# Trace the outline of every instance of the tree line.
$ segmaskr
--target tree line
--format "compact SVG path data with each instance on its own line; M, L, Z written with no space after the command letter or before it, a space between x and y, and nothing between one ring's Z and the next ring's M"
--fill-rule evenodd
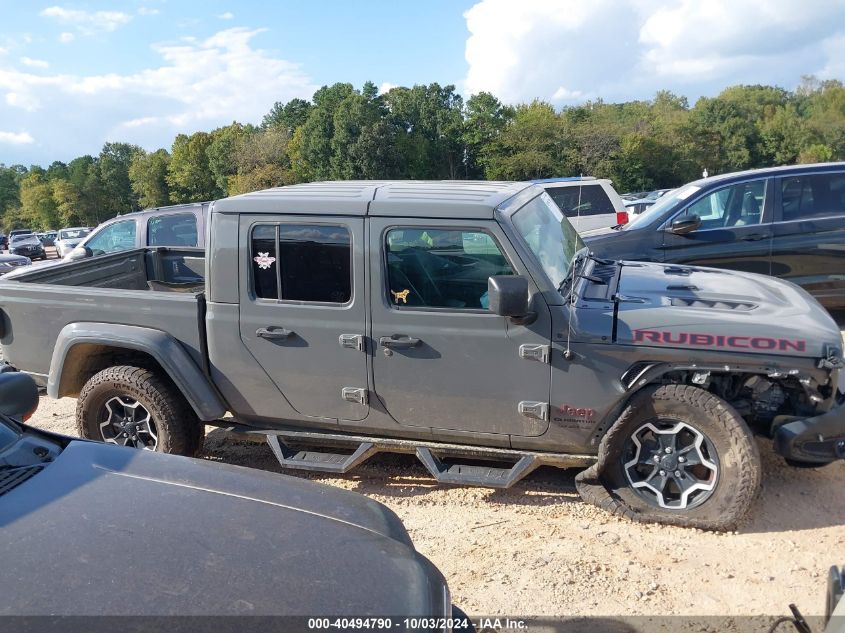
M540 100L511 106L486 92L463 99L452 85L429 84L393 88L382 95L370 81L360 90L345 82L319 88L310 101L299 99L276 103L259 124L236 122L210 131L176 135L171 148L148 152L134 144L107 142L98 156L83 155L67 163L56 161L47 167L0 164L0 227L44 229L97 224L116 215L154 206L213 199L274 186L325 179L471 179L520 180L558 176L587 175L612 179L619 192L677 186L699 177L704 169L711 174L783 164L845 160L845 87L841 81L805 77L795 91L760 85L731 86L712 98L702 97L691 108L686 98L661 90L652 100L609 103L599 100L560 109Z

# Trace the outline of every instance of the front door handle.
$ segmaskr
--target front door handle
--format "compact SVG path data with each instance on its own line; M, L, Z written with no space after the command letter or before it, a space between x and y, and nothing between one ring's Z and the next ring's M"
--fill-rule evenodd
M406 349L414 347L420 344L420 339L403 335L395 334L389 337L381 337L379 340L380 345L388 349Z
M286 340L295 333L293 331L280 327L269 327L265 328L260 328L256 330L256 335L257 337L269 340Z
M765 238L765 235L761 234L751 234L742 238L743 241L757 241L761 240Z

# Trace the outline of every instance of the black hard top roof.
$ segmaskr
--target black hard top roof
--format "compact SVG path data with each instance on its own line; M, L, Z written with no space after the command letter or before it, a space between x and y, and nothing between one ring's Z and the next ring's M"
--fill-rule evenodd
M525 182L450 181L407 181L337 181L308 183L269 189L226 198L213 203L212 212L253 214L272 213L315 215L385 216L449 218L492 218L494 210L501 204L533 184Z

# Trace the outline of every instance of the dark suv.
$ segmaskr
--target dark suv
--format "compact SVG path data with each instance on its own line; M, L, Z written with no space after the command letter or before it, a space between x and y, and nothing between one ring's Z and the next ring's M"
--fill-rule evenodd
M596 255L614 258L709 266L772 275L800 285L828 307L845 307L845 162L762 169L721 175L695 181L666 194L656 204L623 227L588 232L583 235L586 244Z

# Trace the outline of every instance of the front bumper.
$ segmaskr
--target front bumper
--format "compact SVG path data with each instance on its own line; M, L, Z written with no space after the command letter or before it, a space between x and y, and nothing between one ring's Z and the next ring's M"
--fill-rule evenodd
M784 424L775 431L774 440L774 448L777 453L790 460L815 464L824 464L845 458L845 403L840 402L828 411L817 416Z

